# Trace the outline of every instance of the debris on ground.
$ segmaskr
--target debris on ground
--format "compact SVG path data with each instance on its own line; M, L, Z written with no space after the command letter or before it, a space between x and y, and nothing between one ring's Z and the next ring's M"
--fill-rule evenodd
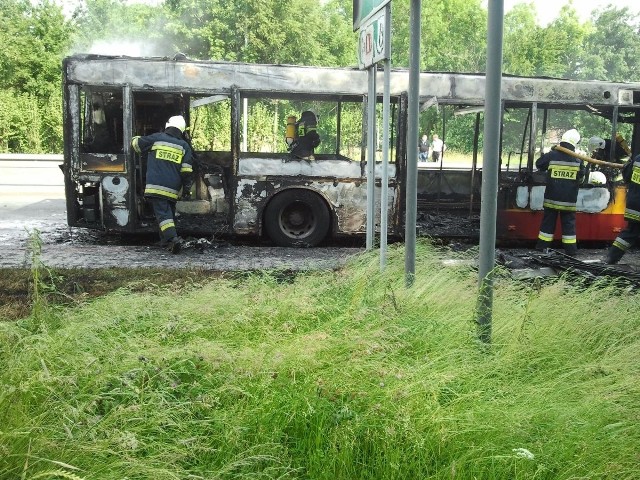
M187 237L182 244L182 249L192 249L199 253L204 253L205 250L212 249L227 247L231 245L228 241L220 240L213 238L209 239L205 238Z
M480 217L476 214L469 215L469 212L460 211L456 211L445 214L419 212L416 222L417 235L425 237L437 237L456 238L475 239L479 238L480 222Z
M556 275L561 272L568 272L592 280L604 277L612 277L621 279L635 285L640 285L640 272L637 267L628 264L620 265L610 265L605 263L600 259L582 259L570 256L558 250L549 249L545 252L532 251L514 252L497 252L496 258L498 263L512 270L514 278L522 279Z

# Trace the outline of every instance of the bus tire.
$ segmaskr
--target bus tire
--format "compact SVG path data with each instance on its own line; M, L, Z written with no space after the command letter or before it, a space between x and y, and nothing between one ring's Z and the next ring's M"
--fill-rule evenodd
M278 246L293 247L312 247L317 245L325 239L330 230L330 212L324 200L317 194L309 190L297 189L290 189L277 194L267 205L264 217L264 228L269 238Z

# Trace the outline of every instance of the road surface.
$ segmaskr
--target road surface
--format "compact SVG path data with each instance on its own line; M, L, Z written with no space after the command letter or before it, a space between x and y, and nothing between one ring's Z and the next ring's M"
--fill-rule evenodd
M173 255L157 246L155 237L125 238L107 235L97 232L67 226L66 221L65 203L61 192L53 190L46 192L31 192L27 194L0 192L0 268L21 267L31 267L34 248L29 244L42 243L39 258L46 266L54 268L98 268L119 267L142 268L195 268L220 271L238 271L272 269L300 270L333 269L340 267L350 258L364 251L362 247L284 248L265 245L248 246L231 244L225 241L192 240L180 254Z
M0 184L0 268L30 267L35 249L30 244L35 239L42 243L39 258L46 266L57 268L99 268L120 267L143 268L196 268L219 271L238 271L272 269L301 270L338 268L365 250L361 245L347 247L342 245L309 249L276 247L261 243L249 245L203 239L177 255L173 255L156 246L154 237L126 238L106 235L99 232L67 227L62 175L56 164L52 163L45 168L37 167L20 176L14 171L12 185ZM604 257L606 245L601 248L579 250L579 259L595 263ZM640 270L640 254L635 250L626 254L621 263L636 271ZM437 225L430 225L428 215L418 227L420 235L429 235ZM35 185L20 185L26 178ZM518 255L518 249L511 250Z

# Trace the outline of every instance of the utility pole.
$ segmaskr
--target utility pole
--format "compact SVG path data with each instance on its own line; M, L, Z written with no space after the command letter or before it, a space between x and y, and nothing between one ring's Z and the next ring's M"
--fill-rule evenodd
M415 281L416 245L417 190L417 159L418 131L419 81L421 24L420 20L421 0L411 0L410 21L410 52L408 108L407 155L407 173L405 235L405 283L407 287L411 287Z
M485 103L483 147L483 164L481 198L480 238L479 253L479 291L476 316L479 339L486 344L491 343L492 327L493 281L495 262L495 250L498 182L500 159L500 131L502 103L501 97L504 0L489 0L488 7L487 50L487 65L485 89Z

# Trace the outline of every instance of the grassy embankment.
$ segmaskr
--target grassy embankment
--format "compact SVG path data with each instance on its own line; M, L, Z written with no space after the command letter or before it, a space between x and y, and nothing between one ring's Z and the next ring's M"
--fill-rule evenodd
M500 275L495 287L493 345L488 349L478 345L472 320L476 295L477 273L467 266L443 267L435 248L420 243L415 287L405 289L403 249L392 247L387 270L380 276L377 255L365 255L341 271L298 274L295 278L274 274L255 274L138 291L123 288L79 306L56 307L36 304L28 318L0 324L0 478L139 479L217 479L244 478L303 479L640 479L640 335L639 296L606 282L586 287L561 279L536 284L516 283Z

